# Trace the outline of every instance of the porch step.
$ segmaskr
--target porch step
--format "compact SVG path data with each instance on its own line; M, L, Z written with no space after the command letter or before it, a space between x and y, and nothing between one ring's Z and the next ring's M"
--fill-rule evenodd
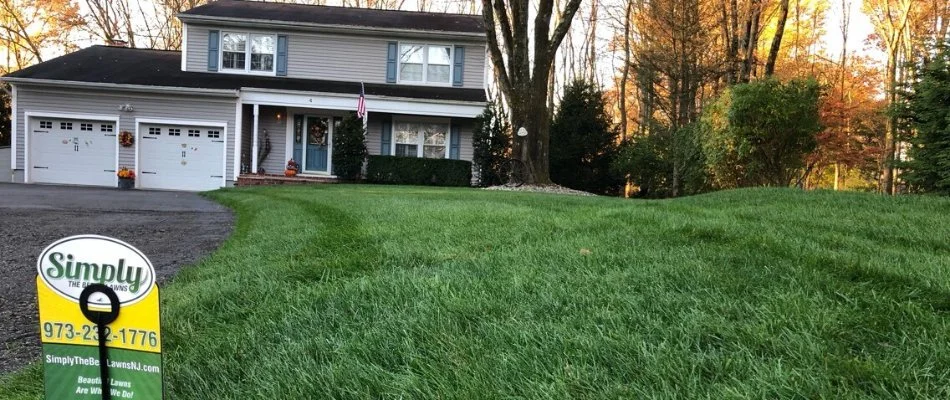
M336 178L308 176L302 176L288 177L283 175L269 174L242 174L237 178L236 186L280 185L287 184L314 184L335 183L339 182Z

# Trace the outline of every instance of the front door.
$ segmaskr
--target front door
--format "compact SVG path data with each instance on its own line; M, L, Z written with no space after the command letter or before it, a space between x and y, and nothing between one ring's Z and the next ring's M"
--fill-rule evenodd
M305 151L303 163L303 167L304 172L329 173L329 147L332 139L329 118L325 117L311 116L305 117Z

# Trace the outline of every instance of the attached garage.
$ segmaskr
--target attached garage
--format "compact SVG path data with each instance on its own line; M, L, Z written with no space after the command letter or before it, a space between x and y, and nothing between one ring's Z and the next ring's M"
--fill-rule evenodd
M116 133L117 121L91 116L69 118L27 114L27 143L28 150L27 165L30 182L81 185L106 186L115 186L117 181L116 172L118 146Z
M168 121L139 119L137 123L137 146L137 184L139 188L199 191L216 189L225 186L226 123L219 122Z

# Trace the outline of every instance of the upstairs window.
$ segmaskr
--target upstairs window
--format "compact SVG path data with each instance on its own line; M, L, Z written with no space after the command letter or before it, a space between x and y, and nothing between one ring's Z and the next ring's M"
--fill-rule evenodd
M276 35L224 32L222 36L221 53L222 70L239 71L257 73L273 73L276 54Z
M452 46L445 45L401 44L399 62L399 81L404 82L438 84L447 85L451 83L452 54L453 50Z

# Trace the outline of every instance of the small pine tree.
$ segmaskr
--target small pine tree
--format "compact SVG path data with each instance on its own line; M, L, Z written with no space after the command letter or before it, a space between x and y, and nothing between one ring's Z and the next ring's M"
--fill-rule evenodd
M363 128L362 120L358 119L355 114L352 113L344 118L340 125L334 133L332 161L334 173L340 178L346 180L356 180L360 178L362 168L368 154L365 142L365 132Z
M550 149L550 168L551 178L555 183L571 188L596 193L609 194L616 193L622 185L622 180L612 173L610 166L617 152L618 131L612 126L602 91L592 83L581 80L576 80L565 87L563 98L551 126Z
M920 81L913 85L913 91L908 96L908 113L912 126L916 132L916 136L910 139L912 146L908 151L909 160L901 166L906 169L902 177L914 191L950 195L950 51L947 46L941 46L936 57L922 68Z
M479 186L491 186L503 183L499 172L510 151L511 143L511 133L507 117L501 107L495 102L487 104L482 114L475 118L473 132L473 165L478 177Z

